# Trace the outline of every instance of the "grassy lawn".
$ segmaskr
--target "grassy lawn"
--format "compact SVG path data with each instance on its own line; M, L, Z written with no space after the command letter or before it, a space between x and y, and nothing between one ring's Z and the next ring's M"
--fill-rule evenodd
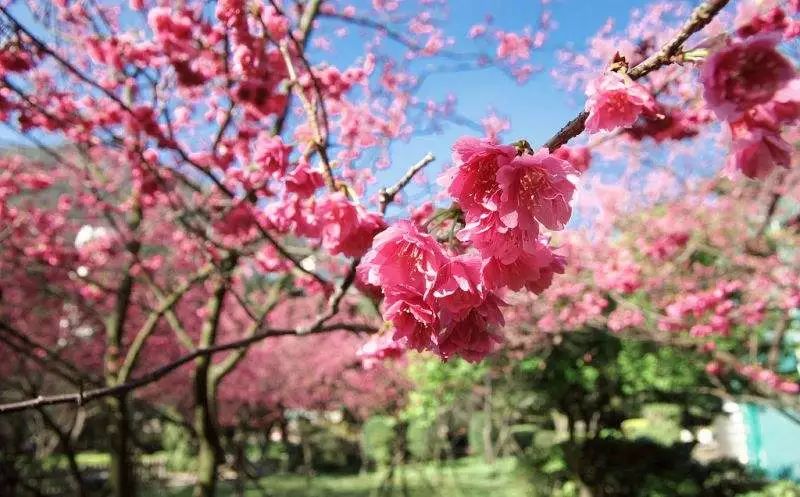
M494 466L488 466L478 459L466 459L445 465L432 464L424 465L412 465L400 470L396 475L394 492L386 495L404 496L401 486L405 477L409 497L429 497L433 496L454 497L481 497L492 494L501 497L529 497L533 491L516 469L516 461L512 459L499 460ZM261 480L262 488L272 497L367 497L377 495L377 489L385 475L385 471L373 474L340 476L320 475L310 479L295 475L285 475L268 477ZM169 497L187 497L191 495L191 488L171 492ZM229 484L223 484L218 495L223 497L234 496ZM261 496L262 492L250 483L246 495L254 497ZM168 495L163 490L153 491L147 497Z

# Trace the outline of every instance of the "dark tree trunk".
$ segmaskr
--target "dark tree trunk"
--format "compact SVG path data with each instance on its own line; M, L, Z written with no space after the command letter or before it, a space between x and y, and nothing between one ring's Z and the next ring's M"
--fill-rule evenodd
M134 465L131 455L130 411L125 395L118 397L109 397L107 401L109 418L108 425L108 434L110 458L109 479L111 486L113 497L136 497L136 481L134 471Z

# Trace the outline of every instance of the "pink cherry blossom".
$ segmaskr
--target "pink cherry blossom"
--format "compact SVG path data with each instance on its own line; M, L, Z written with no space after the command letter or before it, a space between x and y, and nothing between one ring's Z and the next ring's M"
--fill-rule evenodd
M551 249L543 243L537 243L533 248L524 250L513 260L507 262L493 256L484 260L482 270L483 279L488 289L497 289L505 287L515 291L525 288L535 293L540 293L549 287L555 273L564 273L565 259L561 256L553 253Z
M437 313L425 300L422 294L411 288L403 286L399 286L388 290L386 298L386 309L383 314L385 319L393 324L394 330L393 340L406 342L408 347L418 350L436 350L436 334L440 325Z
M776 166L787 167L791 164L793 147L781 137L780 133L761 127L741 127L732 132L734 138L732 153L727 164L730 169L741 171L745 176L752 178L765 178Z
M767 104L764 104L773 115L775 120L782 124L788 124L797 121L800 117L800 78L795 78L775 94L774 98Z
M731 42L710 56L703 66L701 74L701 80L704 86L704 97L707 104L720 118L729 120L736 118L755 105L765 103L771 99L776 92L797 75L791 62L775 48L780 37L768 35L759 35L740 41Z
M697 111L686 111L682 109L659 106L658 114L644 115L625 131L628 136L636 140L641 140L648 137L659 143L669 140L681 140L698 135L703 125L711 121L712 113L705 109Z
M282 138L263 135L259 137L254 146L254 150L253 159L257 166L270 174L277 176L281 176L285 173L289 163L289 156L293 147L284 144Z
M451 315L445 315L444 328L438 338L438 352L444 359L457 355L471 362L476 362L481 360L493 351L496 344L500 343L501 339L494 328L503 324L503 318L498 306L502 302L490 295L482 306L470 310L467 314Z
M800 383L789 381L779 381L776 387L779 392L790 394L796 394L800 393Z
M485 257L496 259L502 263L507 264L514 262L523 251L533 252L536 248L538 231L535 224L531 229L520 229L508 227L501 218L496 200L486 202L484 212L465 225L457 234L457 238L462 242L469 243ZM499 193L494 196L499 200Z
M267 218L275 230L282 233L290 233L295 235L304 237L315 238L319 236L319 224L315 212L315 198L305 198L293 193L286 195L280 200L269 204L265 207L264 211Z
M311 197L317 189L324 185L324 179L322 173L316 169L312 169L306 161L302 161L290 172L285 176L284 181L286 186L286 190L290 192L295 193L302 197Z
M511 32L498 32L496 35L499 42L497 49L497 55L499 58L506 59L513 62L520 60L527 60L530 56L530 51L533 45L533 39L529 33L518 34Z
M323 247L336 254L343 254L350 257L359 257L369 249L376 234L384 229L385 225L381 214L366 211L361 207L348 200L344 194L337 192L322 199L317 203L315 214L320 227L320 236Z
M510 129L511 125L509 120L501 117L492 112L481 120L481 125L483 126L486 137L491 140L496 140L500 134Z
M431 235L422 232L413 223L403 220L391 226L376 236L369 250L363 257L358 270L363 272L364 280L368 283L385 289L401 285L409 286L423 293L436 276L437 272L448 259L441 246Z
M482 303L485 293L481 279L481 257L463 254L452 258L440 268L435 279L426 296L428 301L434 302L444 310L453 314L459 314Z
M500 197L499 210L501 217L506 226L513 228L518 226L522 229L535 231L534 227L537 221L549 229L558 230L562 229L570 218L572 210L569 203L575 190L575 185L569 176L577 173L569 163L554 156L543 148L533 154L521 155L499 169L497 173L497 180L502 192Z
M509 163L516 155L516 149L509 145L499 145L493 141L476 139L467 137L458 139L453 147L455 167L448 173L453 177L448 187L448 192L459 204L469 217L474 214L479 215L482 203L498 189L497 172L504 165Z
M645 111L654 111L655 105L653 97L649 91L641 85L616 72L607 72L598 78L590 82L586 90L587 99L586 108L588 115L585 125L587 131L594 133L604 130L610 131L620 127L630 127Z
M782 7L773 1L766 2L754 0L746 0L740 3L735 22L737 35L743 38L766 33L782 33L787 40L800 35L800 21L788 16Z
M383 361L390 359L395 359L403 357L406 351L402 344L392 339L389 335L384 334L373 336L356 351L356 357L362 361L362 367L365 369L371 369Z
M591 152L588 147L574 146L562 146L554 151L552 155L569 163L577 172L582 173L589 169L591 161Z
M416 225L421 228L424 224L433 214L435 210L434 204L430 201L426 201L421 205L410 209L409 216L411 221Z
M471 26L468 32L469 38L477 38L484 35L487 30L486 24L476 24Z

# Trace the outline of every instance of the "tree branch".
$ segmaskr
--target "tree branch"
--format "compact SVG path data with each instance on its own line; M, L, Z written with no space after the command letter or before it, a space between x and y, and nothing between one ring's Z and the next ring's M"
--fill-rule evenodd
M319 14L322 0L310 0L304 6L305 9L299 23L299 35L301 47L305 49L310 38L311 33L313 29L314 21ZM292 92L287 93L287 100L281 112L277 117L272 129L272 135L280 135L282 132L291 107Z
M416 174L429 164L435 160L435 156L429 152L418 162L410 167L408 171L404 174L396 184L389 188L384 188L380 190L379 195L380 212L384 215L389 203L393 201L395 197L413 178Z
M49 396L40 396L28 400L0 405L0 415L21 411L42 406L61 404L70 404L81 405L108 396L117 396L139 388L154 382L169 374L184 365L200 357L209 356L217 353L242 348L270 337L302 334L300 330L272 328L249 337L221 344L198 349L176 360L149 372L140 377L121 384L79 392ZM371 326L359 324L337 323L318 327L314 330L306 331L305 334L330 332L343 330L358 333L373 333L378 330Z
M633 80L640 79L651 72L674 62L674 58L680 51L684 42L693 34L701 30L728 4L729 0L706 0L694 9L690 17L675 36L662 46L660 50L638 64L626 73ZM583 111L568 123L543 145L552 151L567 143L571 139L577 136L584 130L585 122L588 117L588 112Z
M153 311L149 315L147 319L136 335L129 349L122 366L118 374L117 381L123 382L127 380L135 365L141 351L148 337L155 331L157 323L164 314L172 309L192 286L208 277L214 269L213 265L209 264L203 268L181 285L167 297L162 297L159 306Z
M10 325L0 320L0 330L22 342L29 351L22 350L23 346L21 346L1 337L0 339L19 352L29 357L47 370L49 370L73 384L78 385L84 382L97 385L101 384L99 379L90 377L47 347L35 341ZM39 356L36 351L43 351L44 357ZM57 364L63 370L55 368Z
M245 356L250 347L242 347L231 353L220 362L211 366L211 370L209 375L211 383L218 384ZM251 337L256 334L259 329L268 315L280 302L280 298L282 285L278 282L271 290L267 302L263 307L257 316L255 316L253 322L244 335L245 338Z

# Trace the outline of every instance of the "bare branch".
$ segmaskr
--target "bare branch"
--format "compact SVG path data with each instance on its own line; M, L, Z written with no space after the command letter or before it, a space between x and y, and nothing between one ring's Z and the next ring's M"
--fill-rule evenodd
M404 174L396 184L387 189L385 188L380 190L379 194L380 212L384 214L389 204L393 201L395 197L401 190L407 186L416 174L429 164L433 162L435 158L433 154L429 152L418 162L410 167L408 171Z

